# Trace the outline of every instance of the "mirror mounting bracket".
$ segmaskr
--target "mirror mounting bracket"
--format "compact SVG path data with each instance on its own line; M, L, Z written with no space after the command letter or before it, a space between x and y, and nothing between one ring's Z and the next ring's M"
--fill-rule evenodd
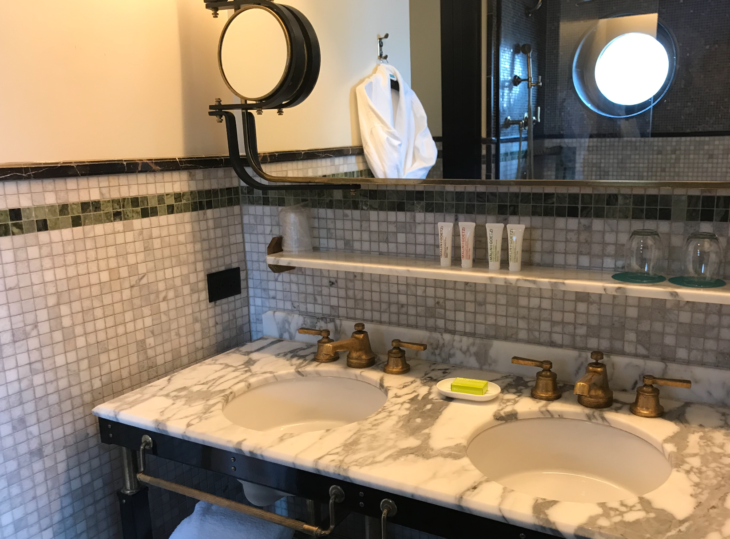
M206 1L205 4L206 9L213 11L214 14L221 10L231 10L229 9L237 10L243 5L251 4L256 3L255 0L221 0L217 1Z
M225 120L229 155L231 166L238 177L248 186L258 190L267 191L300 190L304 191L323 190L359 190L362 186L355 184L298 183L296 179L271 175L265 172L259 158L256 131L255 117L250 111L250 106L244 105L227 105L217 104L209 107L209 116ZM245 163L240 153L236 118L232 110L241 110L243 119L244 148L249 166L257 176L271 183L263 184L256 180L246 169ZM271 185L285 181L288 185Z

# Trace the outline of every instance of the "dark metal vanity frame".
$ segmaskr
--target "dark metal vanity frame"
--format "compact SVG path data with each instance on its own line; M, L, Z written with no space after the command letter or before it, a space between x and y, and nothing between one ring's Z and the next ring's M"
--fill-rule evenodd
M463 539L477 537L500 539L548 539L556 536L519 527L349 482L268 462L258 459L126 425L106 419L98 419L102 443L123 447L125 487L118 492L124 539L153 539L147 488L138 484L136 478L138 454L143 436L149 436L154 442L148 453L166 459L290 493L296 496L326 504L330 499L330 490L333 485L341 488L344 493L344 500L337 504L339 516L352 512L379 519L382 513L381 502L387 498L395 503L398 512L387 521L413 529L441 536L447 539Z

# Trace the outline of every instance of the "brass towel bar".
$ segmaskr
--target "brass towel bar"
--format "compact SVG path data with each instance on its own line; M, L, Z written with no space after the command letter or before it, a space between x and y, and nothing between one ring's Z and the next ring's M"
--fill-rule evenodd
M254 507L235 502L175 483L147 475L145 471L145 452L153 447L152 439L146 435L142 438L139 454L139 472L135 476L140 483L159 488L231 510L269 522L289 528L313 537L328 537L334 529L336 524L336 518L335 514L336 504L344 501L345 497L343 489L335 484L329 488L329 524L327 528L318 527Z

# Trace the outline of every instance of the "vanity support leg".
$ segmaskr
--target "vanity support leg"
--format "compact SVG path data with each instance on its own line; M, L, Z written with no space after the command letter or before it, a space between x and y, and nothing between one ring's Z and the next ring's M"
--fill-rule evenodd
M307 516L307 523L314 526L319 526L322 522L322 517L321 504L313 500L308 499L306 500Z
M122 458L124 486L118 493L121 517L123 539L152 539L152 529L147 487L142 487L137 479L137 458L134 452L126 448L122 448Z
M365 539L382 539L381 528L381 523L379 518L365 516Z

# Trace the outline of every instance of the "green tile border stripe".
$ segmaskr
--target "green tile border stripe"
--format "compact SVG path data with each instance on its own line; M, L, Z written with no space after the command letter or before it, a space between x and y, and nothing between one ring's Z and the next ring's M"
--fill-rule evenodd
M0 237L29 234L39 232L150 218L160 216L196 212L240 205L241 199L241 187L189 191L85 201L0 210Z
M245 187L242 193L242 204L281 207L307 202L314 208L329 209L404 212L416 212L467 215L590 218L608 219L730 223L730 196L660 194L637 194L617 192L587 194L562 192L549 193L537 192L513 192L497 191L492 188L447 191L441 190L401 190L378 186L377 189L364 189L357 191L308 191L264 192Z
M160 216L196 212L240 205L242 194L248 188L240 187L174 192L162 194L106 199L18 208L0 209L0 237L15 236L47 231L150 218ZM343 177L350 178L373 177L369 169L330 175L327 177Z

